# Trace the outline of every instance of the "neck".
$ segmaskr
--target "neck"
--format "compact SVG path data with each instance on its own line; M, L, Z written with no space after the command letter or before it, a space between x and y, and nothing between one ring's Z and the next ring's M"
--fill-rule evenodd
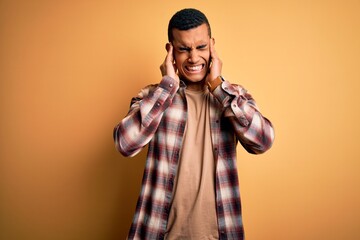
M202 91L204 90L205 82L204 80L197 82L193 82L185 80L182 81L184 81L186 85L188 90L195 91Z

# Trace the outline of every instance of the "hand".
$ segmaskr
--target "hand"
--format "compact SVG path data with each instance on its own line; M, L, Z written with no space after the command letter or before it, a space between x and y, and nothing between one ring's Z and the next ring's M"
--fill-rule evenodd
M163 63L161 64L160 69L163 77L167 75L168 76L174 79L178 82L180 82L179 78L180 77L176 74L177 70L176 66L174 62L173 51L173 46L171 43L167 43L166 46L167 54L165 59Z
M212 62L209 68L209 72L206 78L206 83L210 81L210 82L214 80L218 77L221 76L222 66L222 62L219 58L215 50L214 43L215 45L215 41L213 37L210 42L210 57Z

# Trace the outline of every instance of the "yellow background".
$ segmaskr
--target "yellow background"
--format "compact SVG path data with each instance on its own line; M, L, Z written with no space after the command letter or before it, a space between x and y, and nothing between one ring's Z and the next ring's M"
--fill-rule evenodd
M178 10L185 7L195 7L205 12L211 23L217 51L223 61L223 75L232 82L242 84L253 94L263 113L274 123L276 138L273 148L263 155L249 155L239 145L238 160L245 227L247 240L275 239L279 240L360 239L360 143L359 105L360 76L360 2L356 0L306 1L302 0L242 1L176 1L156 0L148 1L74 0L70 1L2 0L0 4L0 199L0 239L9 240L29 239L84 240L124 239L130 224L139 192L146 151L133 158L125 158L115 151L112 138L112 129L127 112L130 100L142 86L160 81L159 67L165 56L168 19Z

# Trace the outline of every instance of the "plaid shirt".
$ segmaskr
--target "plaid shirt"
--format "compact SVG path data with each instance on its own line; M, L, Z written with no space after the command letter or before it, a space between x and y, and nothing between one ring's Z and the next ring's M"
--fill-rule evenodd
M132 100L130 109L127 115L114 129L114 139L116 147L124 156L134 156L145 146L149 144L146 164L143 177L141 190L128 239L163 239L167 226L168 216L170 211L173 193L174 180L176 176L186 124L187 114L187 107L185 93L185 84L180 81L180 85L172 78L165 76L159 84L146 87ZM213 152L216 163L215 181L216 185L216 206L219 236L220 239L234 239L239 240L244 239L238 178L236 163L236 145L238 140L248 152L256 154L264 152L271 147L274 137L274 133L271 122L261 115L254 100L246 90L240 86L225 81L214 90L210 98L210 121Z

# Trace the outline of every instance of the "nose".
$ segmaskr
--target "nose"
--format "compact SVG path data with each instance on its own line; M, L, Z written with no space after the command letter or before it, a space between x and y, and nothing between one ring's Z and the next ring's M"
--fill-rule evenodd
M189 52L189 55L188 62L193 63L199 62L198 61L200 57L199 58L199 53L195 50L193 50Z

